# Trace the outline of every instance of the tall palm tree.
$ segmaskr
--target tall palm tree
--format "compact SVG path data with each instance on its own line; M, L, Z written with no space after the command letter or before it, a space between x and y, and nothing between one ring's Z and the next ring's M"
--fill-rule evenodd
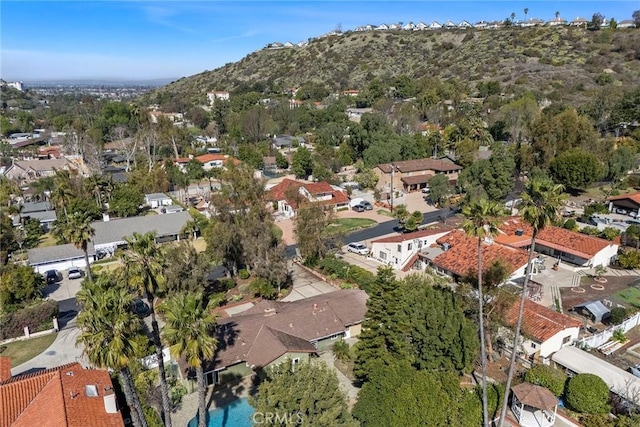
M133 316L129 310L130 305L133 301L132 296L122 287L115 286L104 275L99 282L85 282L82 289L78 292L77 297L82 309L76 321L81 331L76 342L84 347L84 353L92 364L102 368L108 368L116 371L123 389L127 403L130 408L133 422L135 427L146 427L147 424L139 397L134 386L132 375L128 367L129 362L143 356L147 340L142 331L140 320Z
M555 184L549 179L542 178L529 181L522 196L520 208L523 220L531 226L532 234L529 251L527 271L520 298L519 310L515 329L513 346L508 373L505 394L502 406L499 427L503 427L508 405L508 397L511 383L515 369L517 351L521 328L525 300L527 299L527 290L532 270L532 262L535 246L536 238L541 230L558 218L566 197L563 185Z
M54 188L51 193L50 198L55 207L63 210L65 217L68 217L67 208L69 203L73 197L73 193L71 189L67 184L63 183L58 183Z
M85 187L88 192L95 196L98 207L102 208L102 193L104 184L101 176L96 175L92 175L87 179L84 182Z
M91 225L90 218L86 217L79 213L75 213L69 217L65 225L65 229L63 232L65 239L83 251L85 260L88 279L93 280L88 255L88 246L96 232Z
M215 336L216 316L211 309L211 301L204 301L202 293L182 293L173 296L163 302L158 308L163 314L166 323L163 329L164 338L169 343L171 351L176 357L184 356L188 365L195 369L198 388L198 427L206 427L207 423L206 417L205 384L203 365L205 361L213 359L217 346L217 340Z
M524 9L525 23L526 21L529 10L528 8L524 8Z
M489 425L487 393L486 366L487 362L486 347L484 325L484 303L482 273L483 272L482 261L482 244L485 238L490 238L498 234L498 224L502 209L498 204L489 201L485 199L480 199L471 202L463 208L463 214L466 218L462 226L467 236L478 238L478 295L479 317L479 327L481 350L482 387L483 397L482 401L483 409L483 423L484 427Z
M171 427L171 420L170 415L172 406L170 402L160 336L160 332L155 312L154 301L155 295L164 283L165 279L163 271L166 266L166 251L155 242L156 236L154 232L140 234L134 232L132 236L125 238L128 248L119 255L125 265L125 269L131 285L135 286L144 294L150 304L152 324L152 337L155 349L160 377L163 408L163 419L166 427Z
M560 15L560 13L561 12L557 11L556 10L555 15L556 20L558 20Z

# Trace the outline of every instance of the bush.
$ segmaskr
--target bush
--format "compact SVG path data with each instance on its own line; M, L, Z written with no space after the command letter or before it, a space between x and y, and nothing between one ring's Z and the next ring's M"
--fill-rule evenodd
M624 307L616 307L611 309L609 320L610 323L616 325L621 324L627 317L627 309Z
M627 341L624 331L622 328L619 328L615 330L612 337L613 340L619 342L619 343L623 343Z
M555 396L559 396L563 394L567 378L567 376L563 371L544 365L536 365L524 373L524 380L527 382L544 387L551 391Z
M336 359L337 359L343 362L347 362L351 360L351 354L350 347L346 341L340 340L333 345L332 350Z
M55 301L46 301L33 306L23 308L11 313L7 314L0 325L0 340L11 338L19 337L24 335L24 327L28 326L31 332L53 328L52 319L58 315L58 303Z
M628 269L633 269L640 268L640 253L635 250L627 250L618 256L618 265L623 268Z
M245 269L240 269L238 273L239 278L243 280L245 280L249 278L250 276L249 272Z
M576 231L578 228L576 221L573 219L569 219L564 223L563 228L565 229L573 231Z
M267 299L273 299L276 295L276 289L271 285L267 279L261 278L257 278L251 282L250 287L251 292L256 296L260 296Z
M211 286L213 292L225 292L229 290L234 288L236 285L236 281L232 278L223 278L214 281Z
M607 413L610 409L608 402L609 400L609 389L607 385L599 376L591 374L579 374L569 380L566 391L566 401L569 406L577 412L588 413Z

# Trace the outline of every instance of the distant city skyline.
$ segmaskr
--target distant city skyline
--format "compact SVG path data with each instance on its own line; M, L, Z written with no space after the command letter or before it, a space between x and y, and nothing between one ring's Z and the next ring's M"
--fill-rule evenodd
M180 78L217 68L229 62L234 62L272 42L298 42L330 32L339 26L345 31L367 24L377 25L401 22L468 22L503 20L515 12L516 20L524 20L524 9L528 8L527 19L538 18L547 21L554 18L556 10L569 21L579 16L590 20L594 12L618 20L630 19L634 10L640 9L638 1L455 1L419 1L391 2L371 0L367 1L195 1L191 2L159 1L37 1L3 1L0 19L0 77L6 81L97 80L142 80Z

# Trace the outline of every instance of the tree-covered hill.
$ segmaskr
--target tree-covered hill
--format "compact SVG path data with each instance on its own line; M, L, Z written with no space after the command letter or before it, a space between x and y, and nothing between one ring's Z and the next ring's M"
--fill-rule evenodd
M206 91L219 90L232 91L252 86L266 92L281 93L284 88L296 87L312 82L321 84L332 90L361 89L374 78L389 79L404 75L414 79L428 77L443 79L456 78L467 87L468 95L473 95L479 82L491 80L500 82L501 87L510 92L529 90L546 96L552 101L561 101L574 104L583 101L592 87L614 83L625 89L640 86L640 29L608 29L593 31L577 28L552 28L540 27L477 31L392 31L354 32L312 40L307 46L281 49L264 49L250 54L238 62L227 64L223 67L178 80L149 94L161 94L193 101L203 100Z

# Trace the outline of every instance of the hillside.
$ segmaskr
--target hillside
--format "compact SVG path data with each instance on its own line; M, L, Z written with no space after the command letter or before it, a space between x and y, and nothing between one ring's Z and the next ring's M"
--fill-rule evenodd
M311 81L321 83L335 90L364 87L373 77L394 77L403 73L415 78L429 76L446 79L456 77L474 88L477 81L488 80L499 80L503 87L511 85L544 93L552 99L578 103L583 92L603 81L613 81L625 87L640 86L640 29L591 31L573 28L516 28L511 29L476 31L396 31L354 32L313 40L308 46L282 49L264 49L250 54L238 62L227 64L220 68L181 79L151 93L164 93L194 100L210 90L234 90L243 82L250 84L261 82L272 88L296 87Z

